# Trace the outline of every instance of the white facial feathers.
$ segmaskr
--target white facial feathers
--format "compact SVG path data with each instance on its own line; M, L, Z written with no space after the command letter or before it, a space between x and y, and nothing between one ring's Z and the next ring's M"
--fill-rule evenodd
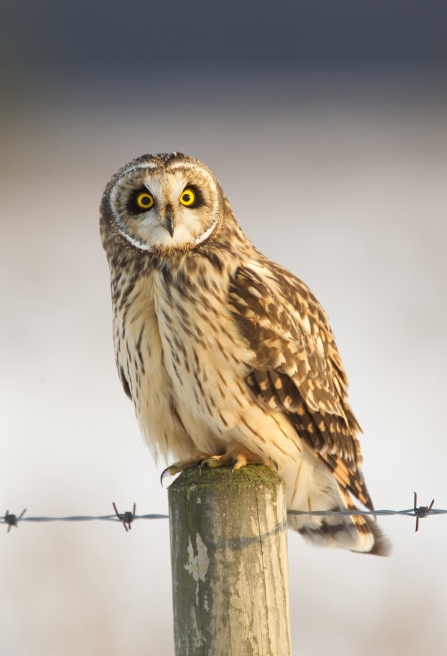
M151 161L132 165L121 171L109 194L111 217L119 232L127 241L140 250L164 252L175 250L183 251L190 250L210 237L218 225L223 213L221 194L218 184L213 175L205 168L194 162L176 161L163 166ZM149 194L153 201L152 205L147 209L138 204L138 198L141 193ZM186 190L191 190L193 202L188 205L181 201Z

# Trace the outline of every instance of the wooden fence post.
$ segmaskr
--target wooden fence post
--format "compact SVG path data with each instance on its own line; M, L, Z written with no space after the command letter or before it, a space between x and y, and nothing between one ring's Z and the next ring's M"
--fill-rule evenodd
M231 476L228 467L205 469L200 473L189 470L182 473L169 488L169 501L173 590L175 656L291 656L287 539L287 519L283 480L268 467L251 465L237 470Z

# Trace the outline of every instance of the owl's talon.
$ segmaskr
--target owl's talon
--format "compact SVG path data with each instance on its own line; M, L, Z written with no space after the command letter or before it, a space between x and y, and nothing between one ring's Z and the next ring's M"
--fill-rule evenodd
M187 469L192 469L196 471L200 470L203 462L211 456L200 451L197 451L194 455L186 459L174 463L166 468L162 473L160 479L162 487L163 485L163 481L165 477L169 475L174 476L182 472Z
M194 467L194 470L197 474L197 471L200 475L202 470L203 464L206 459L204 458L200 458Z
M171 474L171 466L170 466L166 468L165 468L161 474L160 479L160 483L162 487L164 487L163 484L164 478Z
M231 472L230 470L231 475L232 475L234 471L248 464L248 462L247 458L243 455L238 455L232 460L231 467Z

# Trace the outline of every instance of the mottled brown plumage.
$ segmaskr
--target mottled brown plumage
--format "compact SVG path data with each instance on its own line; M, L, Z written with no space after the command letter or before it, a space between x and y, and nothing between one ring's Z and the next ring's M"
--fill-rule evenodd
M114 339L118 370L125 392L132 398L143 435L155 457L179 460L171 469L176 472L201 460L202 466L242 466L248 462L276 464L286 483L289 509L318 510L354 508L350 494L369 508L373 507L361 473L360 429L347 401L347 380L326 315L308 288L292 274L259 253L241 230L214 175L202 163L179 153L143 156L122 168L107 185L101 205L101 235L110 266L114 323ZM363 552L386 553L387 545L375 523L364 517L320 516L292 516L289 524L314 544L337 546Z

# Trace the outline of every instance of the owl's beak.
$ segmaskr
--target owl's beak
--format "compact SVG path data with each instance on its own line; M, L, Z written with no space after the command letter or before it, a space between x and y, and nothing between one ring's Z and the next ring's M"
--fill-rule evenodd
M165 218L163 224L162 224L164 228L168 231L172 239L174 233L174 229L173 210L172 205L168 204L167 204L165 210Z

